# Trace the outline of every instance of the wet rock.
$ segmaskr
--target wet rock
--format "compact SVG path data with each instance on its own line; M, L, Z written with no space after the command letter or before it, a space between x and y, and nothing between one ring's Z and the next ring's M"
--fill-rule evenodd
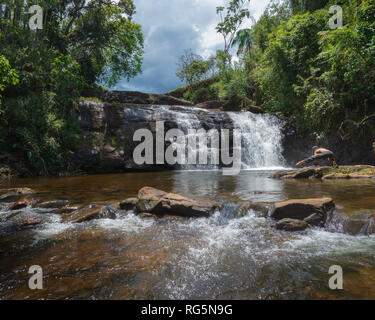
M67 207L60 208L53 211L54 214L58 214L60 215L70 213L79 209L78 207L71 207L67 206Z
M240 214L241 216L245 216L250 210L254 211L257 216L262 217L267 217L270 211L270 206L269 206L265 204L257 203L249 203L242 207Z
M8 210L12 211L13 210L17 210L31 206L33 206L40 202L40 200L39 199L27 198L22 198L8 207Z
M69 200L55 200L53 201L44 202L34 205L33 207L48 209L59 209L65 207L69 204Z
M218 206L217 203L208 201L198 201L187 198L177 194L169 193L153 188L145 187L139 190L137 208L138 212L147 212L159 215L172 215L188 217L206 217L212 214Z
M358 216L345 219L343 223L343 232L347 234L354 235L366 235L375 234L375 215L373 214L363 214Z
M138 198L129 198L125 200L120 202L119 204L119 208L122 210L131 210L135 209L138 202Z
M96 219L104 219L106 218L115 219L116 215L117 209L111 206L102 206L93 204L95 205L90 205L79 209L72 212L68 214L63 215L62 222L69 223L79 223L88 221Z
M282 230L291 232L296 231L302 231L308 228L308 224L306 221L302 220L293 219L285 218L287 219L283 219L277 222L276 227L278 230Z
M271 178L278 179L297 179L316 178L326 180L351 179L369 179L375 177L375 167L366 165L354 165L352 166L348 166L332 167L328 166L314 167L307 167L299 170L279 171L273 174Z
M5 189L1 189L0 192L0 201L15 201L22 197L23 196L28 195L35 194L35 191L29 188L28 188L24 187L26 188L19 188Z
M329 172L332 168L333 167L323 166L321 167L308 167L297 170L293 170L279 171L273 174L271 178L278 179L299 179L318 178L322 178L325 173Z
M288 218L291 219L304 220L308 223L314 225L318 225L323 226L327 218L329 212L334 209L335 205L331 198L318 198L316 199L298 199L277 203L275 204L271 217L276 220L280 220Z
M103 96L102 100L107 102L96 102L84 100L79 102L78 118L82 129L81 138L81 145L75 154L74 158L77 168L86 172L94 173L125 172L130 170L155 171L177 169L179 165L159 164L138 164L134 162L133 151L140 143L133 140L134 134L139 129L149 129L156 140L156 121L164 121L165 131L178 128L181 116L193 119L199 119L202 129L208 130L217 128L228 129L233 128L233 122L229 115L225 112L183 106L177 102L171 106L166 106L166 102L158 105L165 100L153 100L148 104L136 104L132 102L122 105L121 99L113 98L106 100ZM133 101L141 102L137 99Z
M334 174L330 174L323 177L323 180L335 180L350 179L350 175L346 174L338 173Z
M21 213L16 213L12 214L7 217L7 221L12 223L12 228L20 228L42 224L45 221L40 216L33 214L23 212Z
M305 168L300 170L299 170L291 174L286 175L280 178L283 179L304 179L314 177L316 170L313 168Z
M159 217L155 215L154 214L146 213L145 213L141 213L137 216L144 219L156 219Z
M138 201L136 207L138 212L151 212L158 204L163 196L167 194L166 192L150 187L145 187L141 189L140 189L138 193Z
M287 176L291 174L291 172L295 172L294 171L286 170L282 171L278 171L272 174L271 177L271 178L276 179L281 179L283 177Z
M323 227L327 219L327 213L325 213L325 211L318 208L317 208L315 213L304 219L304 221L313 226Z

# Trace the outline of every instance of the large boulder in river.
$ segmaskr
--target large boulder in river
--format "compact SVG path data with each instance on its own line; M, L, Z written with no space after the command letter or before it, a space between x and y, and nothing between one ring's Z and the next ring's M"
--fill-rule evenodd
M308 224L318 226L323 226L326 220L328 212L334 209L335 205L331 198L318 198L316 199L295 199L283 202L276 203L272 212L271 217L277 220L280 220L288 218L290 219L305 220Z
M137 211L150 213L158 215L171 215L187 217L206 217L214 213L215 210L218 206L216 202L206 201L200 201L187 198L177 194L169 193L150 187L145 187L139 190L138 196Z
M291 231L302 231L308 228L308 224L306 221L302 220L293 219L285 218L287 219L283 219L277 222L276 227L278 230Z
M79 223L96 219L102 219L106 218L115 219L116 215L117 209L111 206L103 206L93 204L95 205L90 205L76 210L70 213L66 214L62 216L62 222L69 223Z

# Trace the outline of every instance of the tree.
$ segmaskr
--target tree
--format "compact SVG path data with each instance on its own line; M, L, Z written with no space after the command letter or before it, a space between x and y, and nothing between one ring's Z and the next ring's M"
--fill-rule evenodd
M18 76L15 70L11 68L9 62L4 56L0 55L0 106L1 108L1 92L5 90L7 86L12 85L16 85L18 82ZM0 115L1 113L2 109L0 108Z
M250 2L250 0L231 0L226 9L223 5L216 8L216 12L220 17L220 21L216 27L217 32L223 36L224 40L224 53L229 56L229 51L232 46L232 44L237 32L239 29L245 18L250 18L250 11L246 7Z
M289 5L291 9L293 14L310 11L311 12L325 7L329 1L330 0L289 0Z
M238 55L245 52L249 51L254 44L253 36L252 31L251 29L242 29L237 32L237 33L232 43L232 47L238 45L238 49L237 53Z
M117 1L105 0L44 0L37 2L43 8L43 29L35 31L28 28L28 15L20 14L28 11L29 1L17 0L9 0L2 7L0 14L0 38L2 45L0 52L12 60L12 56L18 55L20 50L26 47L35 48L41 47L53 49L59 53L71 55L74 60L78 62L81 68L81 72L88 84L99 82L112 86L122 77L129 79L137 75L141 70L143 47L143 38L141 26L132 21L135 11L133 0L121 0ZM22 48L14 46L15 38L22 44Z
M196 54L191 50L185 50L184 54L179 58L178 68L176 74L180 80L186 83L189 87L193 84L203 79L209 70L211 65L211 61L204 61L202 57Z
M1 84L4 89L2 108L3 112L0 118L0 150L16 155L28 164L33 172L40 174L56 173L73 167L72 157L80 144L80 128L76 114L76 102L84 88L101 84L112 86L121 78L131 79L141 71L143 48L143 38L141 26L134 22L135 7L133 0L40 0L36 3L43 8L43 29L30 30L28 22L30 15L26 14L29 8L36 1L24 0L7 0L0 3L0 55L5 57L18 76L19 83L10 82L0 74Z

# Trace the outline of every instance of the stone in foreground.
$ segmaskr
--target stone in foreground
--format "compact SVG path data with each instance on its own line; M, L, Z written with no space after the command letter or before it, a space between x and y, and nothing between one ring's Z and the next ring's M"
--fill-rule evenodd
M271 217L277 220L287 219L287 218L291 219L304 220L309 224L317 226L321 226L324 225L327 218L327 214L334 209L335 205L331 198L318 198L316 199L297 199L289 200L284 202L276 203L272 212Z
M69 205L69 200L52 200L54 201L43 202L39 204L38 204L34 206L38 208L49 209L59 209L65 207Z
M285 218L287 219L283 219L278 222L277 221L276 227L278 230L282 230L291 232L298 231L302 231L308 228L308 224L306 221L302 220L293 219Z
M214 213L215 209L219 207L216 202L206 201L199 201L187 198L177 194L169 193L150 187L145 187L139 190L138 196L137 211L150 213L158 215L172 215L186 217L207 217Z
M27 198L23 198L12 204L8 207L8 210L12 211L13 210L17 210L22 209L27 207L32 206L41 201L37 199Z
M63 216L62 218L62 222L69 223L79 223L88 221L96 219L103 219L107 218L114 219L116 218L116 213L117 209L111 206L90 205L85 207L81 208Z

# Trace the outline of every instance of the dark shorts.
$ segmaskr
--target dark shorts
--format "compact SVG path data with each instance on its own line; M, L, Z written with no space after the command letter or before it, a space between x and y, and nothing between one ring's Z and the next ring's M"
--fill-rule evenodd
M313 162L317 160L329 159L333 161L336 161L336 158L333 152L326 152L322 153L319 154L315 155L314 155L304 160L305 163L309 163Z

